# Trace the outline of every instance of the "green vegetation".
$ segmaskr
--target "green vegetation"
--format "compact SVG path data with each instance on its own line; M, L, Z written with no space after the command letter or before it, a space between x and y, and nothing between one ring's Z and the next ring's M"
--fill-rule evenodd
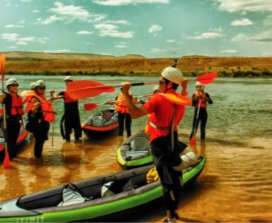
M108 76L160 76L159 72L147 72L149 73L141 72L135 72L131 71L127 73L123 73L116 71L104 71L96 72L76 71L78 72L72 71L58 72L46 71L38 73L31 72L27 71L29 72L24 72L16 73L16 75L28 75L33 76L37 75L44 76L66 76L70 75L75 76L101 76L99 75ZM220 77L230 77L234 78L241 77L272 77L272 72L267 70L260 71L256 70L246 71L236 70L233 70L229 71L220 71L218 75ZM196 71L192 71L190 72L183 72L184 76L187 77L196 77L202 74ZM11 71L6 73L13 76L15 73Z

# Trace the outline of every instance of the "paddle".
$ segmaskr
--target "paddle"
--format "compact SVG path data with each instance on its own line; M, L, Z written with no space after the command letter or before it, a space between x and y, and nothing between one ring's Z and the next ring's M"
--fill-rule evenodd
M212 72L214 73L210 73L202 75L197 77L196 80L197 81L203 84L208 84L212 83L216 76L217 76L218 72Z
M8 154L7 137L7 130L6 115L5 98L2 103L3 111L3 130L5 142L5 156L3 164L5 169L11 167L9 153ZM2 91L4 94L4 86L5 72L4 68L5 64L5 55L3 54L0 59L0 64L2 79Z
M212 72L214 73L210 73L202 75L196 78L196 82L197 81L203 84L208 84L212 83L215 78L216 77L218 73L216 72ZM195 137L197 129L197 124L198 122L200 109L201 99L200 100L198 106L196 118L195 125L193 131L193 135L191 139L190 140L190 145L196 145L196 139ZM204 92L204 88L203 86L203 90Z
M84 109L88 111L92 110L98 107L99 106L107 104L105 102L103 103L98 103L100 104L96 103L85 103L84 105ZM136 98L140 98L149 97L153 95L154 94L147 94L145 95L136 97L138 96L133 97ZM120 100L116 101L110 101L110 103L114 103L113 104L117 102L120 102Z
M74 81L67 84L67 91L69 95L72 99L77 100L86 98L98 95L102 93L108 92L112 92L114 91L116 87L121 87L123 86L119 84L117 85L105 85L99 82L90 80L77 80L79 81ZM157 82L140 82L136 83L132 83L132 86L148 85L157 84Z

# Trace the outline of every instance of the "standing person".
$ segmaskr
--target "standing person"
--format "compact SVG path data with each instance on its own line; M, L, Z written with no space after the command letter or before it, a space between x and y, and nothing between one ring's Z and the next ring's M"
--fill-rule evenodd
M163 194L165 205L166 218L164 222L169 222L174 223L178 217L177 211L179 196L179 191L182 184L182 175L183 163L180 157L180 153L188 146L182 143L178 139L177 127L184 115L185 111L185 106L169 100L167 96L179 98L181 96L176 91L176 90L180 83L183 88L187 88L187 80L183 77L182 73L179 69L172 67L167 67L162 72L159 82L162 93L153 95L149 100L138 108L132 101L129 92L131 85L129 82L125 82L122 86L128 109L133 119L134 118L138 118L145 115L154 113L153 114L152 122L149 123L149 127L150 141L153 158L156 168L160 178L163 189Z
M63 98L64 102L64 113L62 117L60 126L61 130L61 133L64 139L68 142L70 141L70 136L72 132L73 129L74 133L74 137L77 142L82 136L82 130L80 120L80 116L78 106L78 100L75 100L69 97L68 93L65 89L65 91L61 91L56 97L52 97L55 99ZM73 81L73 79L71 76L67 76L63 79L67 87L67 84ZM64 123L64 127L63 129L63 124L61 123Z
M7 80L6 85L8 92L4 92L4 94L0 95L0 101L1 103L5 103L6 112L7 134L5 137L7 137L7 142L8 152L11 159L17 156L16 155L17 140L20 133L20 129L23 124L22 120L23 110L23 101L22 97L18 94L18 90L19 84L16 78L11 78ZM2 123L2 130L3 128L3 121Z
M196 82L196 91L192 96L192 106L196 107L195 108L193 120L192 129L190 136L190 140L196 134L199 123L200 122L201 122L200 126L200 130L201 140L205 140L206 130L206 126L208 118L207 107L207 103L212 104L213 102L211 98L208 93L204 92L204 85L199 82Z
M48 134L50 127L50 122L54 121L55 119L54 112L51 100L47 100L45 93L46 85L44 81L43 80L39 80L35 82L35 86L34 93L29 100L29 102L26 109L28 112L28 122L26 126L27 130L33 133L33 136L35 140L34 149L34 154L36 158L40 158L42 155L43 146L45 141L48 140ZM52 96L53 92L51 90L50 95Z
M127 138L131 136L131 125L132 121L131 116L128 110L124 96L123 92L122 87L120 89L121 93L115 98L115 102L110 102L108 101L104 103L107 104L116 104L114 109L118 112L118 116L119 132L119 136L123 136L124 128L124 123L125 125L127 134ZM130 96L133 101L133 103L137 104L137 98L133 98L133 96L130 92L129 94Z

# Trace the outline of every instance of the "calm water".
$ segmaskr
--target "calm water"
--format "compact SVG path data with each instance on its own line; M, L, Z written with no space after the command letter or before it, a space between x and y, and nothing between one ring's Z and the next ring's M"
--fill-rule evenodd
M214 103L208 107L209 118L207 128L206 144L200 144L199 140L196 146L192 148L197 154L207 155L207 164L197 183L191 188L182 194L179 207L179 214L185 221L227 222L240 221L245 222L272 221L272 180L271 176L272 144L271 134L272 130L271 120L272 100L272 79L227 79L217 78L212 84L206 86L205 89L213 99ZM0 169L0 201L5 200L54 186L86 178L122 170L116 162L115 154L116 150L125 138L114 135L105 139L89 139L84 136L81 142L66 143L61 139L59 131L59 120L62 114L63 100L53 102L55 109L58 113L56 122L50 126L50 139L45 143L42 161L35 159L33 153L33 143L30 139L16 159L12 160L12 169ZM63 77L57 76L52 77L18 76L20 84L20 91L27 89L30 83L37 79L44 79L47 84L47 90L53 89L58 90L64 89ZM95 112L108 107L104 105L99 107L92 111L84 111L83 104L87 102L99 103L114 99L119 91L118 87L115 92L104 94L88 99L80 100L81 122ZM161 222L163 218L162 205L158 207L136 216L129 217L126 221L149 222L147 221ZM189 143L188 137L191 130L191 125L193 114L193 107L187 107L186 114L179 128L180 140ZM118 77L96 77L92 79L107 84L118 84L125 79ZM132 93L139 96L151 92L154 86L132 87ZM143 117L133 121L132 129L133 133L143 128L147 117ZM130 77L129 80L133 82L144 81L155 81L159 78ZM190 78L188 90L190 97L194 91L195 80ZM85 77L76 77L76 79L88 79ZM199 139L199 132L196 137Z

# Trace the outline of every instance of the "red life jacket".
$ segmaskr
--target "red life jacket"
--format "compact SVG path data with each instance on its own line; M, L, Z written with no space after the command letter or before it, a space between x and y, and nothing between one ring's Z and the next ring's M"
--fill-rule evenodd
M122 113L129 113L128 108L127 109L125 98L123 94L122 93L117 96L117 100L118 102L116 103L115 110Z
M31 101L33 97L35 97L40 101L41 105L42 113L45 121L52 122L55 120L55 114L54 109L52 103L52 101L48 101L45 96L42 96L38 95L35 93L29 101L29 102ZM30 111L33 107L34 105L32 103L28 103L26 110L26 111Z
M29 104L31 100L34 95L36 94L35 91L31 90L26 93L24 101L27 102L29 102Z
M198 108L200 102L200 107L202 108L206 108L207 106L207 104L206 97L205 97L200 98L202 99L198 98L197 102L194 107L197 108ZM197 96L197 92L195 92L193 97L196 98ZM202 94L205 96L205 93Z
M14 94L10 94L12 98L11 110L10 111L11 116L13 116L22 115L23 113L23 108L22 110L23 105L23 101L21 96L18 95L13 93Z

